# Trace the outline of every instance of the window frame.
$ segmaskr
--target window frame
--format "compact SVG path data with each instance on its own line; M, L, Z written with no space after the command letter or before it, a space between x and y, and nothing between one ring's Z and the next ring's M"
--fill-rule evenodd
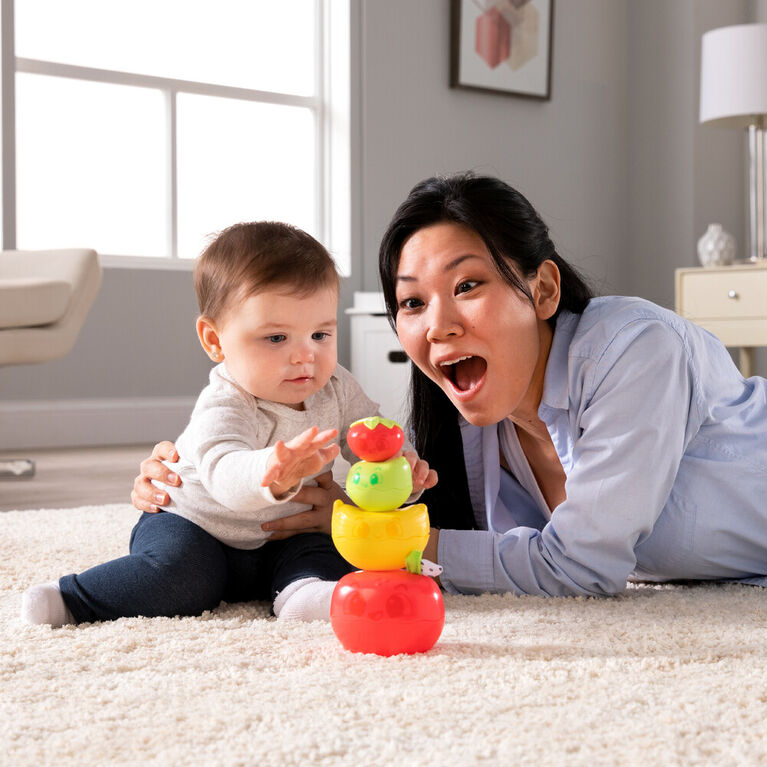
M191 270L195 260L178 256L177 119L177 98L179 94L203 95L276 105L301 107L309 110L315 118L315 214L318 239L332 252L343 277L351 274L350 111L350 0L316 0L316 50L314 95L304 96L236 87L17 57L15 53L14 0L0 0L0 18L1 30L0 81L2 85L2 230L3 250L16 249L16 138L15 73L35 74L109 84L149 88L163 93L166 107L168 162L165 170L170 195L166 214L169 218L167 250L170 256L143 256L99 254L105 267L138 269Z

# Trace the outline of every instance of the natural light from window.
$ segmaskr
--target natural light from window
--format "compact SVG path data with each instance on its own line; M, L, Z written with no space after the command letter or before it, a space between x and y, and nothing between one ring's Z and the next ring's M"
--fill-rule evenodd
M16 0L16 56L97 68L308 96L314 93L314 74L316 17L315 0L119 0Z
M17 75L17 185L17 239L21 248L93 247L102 253L168 257L167 204L167 143L164 137L166 121L163 94L149 89L23 74Z
M108 0L15 0L16 248L92 247L106 256L172 259L179 264L197 256L213 233L240 220L272 219L289 221L327 242L331 232L341 232L345 225L330 221L328 189L347 195L348 183L328 177L333 158L348 169L337 125L331 129L324 121L337 112L327 106L325 61L330 53L322 13L331 7L321 0ZM346 252L339 267L348 270ZM334 140L341 150L326 148Z
M180 94L178 105L178 201L179 257L196 257L200 231L211 233L238 221L260 219L281 220L290 210L290 223L316 234L315 215L314 118L308 109Z

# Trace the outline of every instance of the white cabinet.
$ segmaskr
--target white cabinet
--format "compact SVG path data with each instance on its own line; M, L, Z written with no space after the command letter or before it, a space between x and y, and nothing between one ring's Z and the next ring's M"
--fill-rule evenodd
M387 317L379 312L383 311L383 298L381 294L355 293L355 306L346 312L351 315L351 371L369 397L379 403L382 415L395 420L404 426L406 418L410 371L410 363L388 321Z
M748 377L754 374L754 347L767 345L767 263L703 268L685 268L676 270L676 311L681 315L704 327L719 337L726 346L740 347L740 368L743 375Z

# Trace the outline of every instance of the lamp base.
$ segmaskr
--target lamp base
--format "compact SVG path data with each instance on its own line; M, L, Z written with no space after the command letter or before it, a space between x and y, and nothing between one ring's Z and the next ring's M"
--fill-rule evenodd
M767 157L765 150L765 131L761 120L749 125L747 129L748 141L748 231L749 236L746 262L757 263L765 259L767 255L766 226L765 217L767 210L765 200L767 196L765 188L767 177L765 170L765 161Z

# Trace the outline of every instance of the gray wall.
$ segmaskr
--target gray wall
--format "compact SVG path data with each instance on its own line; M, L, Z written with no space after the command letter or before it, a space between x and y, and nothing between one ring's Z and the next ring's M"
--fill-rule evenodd
M629 159L627 199L628 221L626 276L630 291L672 308L674 300L674 268L697 265L696 244L709 222L718 222L735 235L743 253L745 231L744 194L745 188L744 137L740 132L701 126L698 121L701 34L709 29L750 20L750 4L736 0L723 3L718 0L646 0L628 3L629 94L627 151Z
M592 273L607 291L625 290L625 270L627 159L627 3L610 0L561 0L555 5L552 98L547 102L448 88L449 3L441 0L383 2L371 0L363 3L362 120L362 204L363 282L367 289L376 289L375 256L379 239L393 210L416 181L435 173L472 169L499 175L526 194L548 222L562 253Z
M354 271L341 299L348 306L353 289L378 290L376 263L378 242L392 212L415 182L431 174L470 169L499 175L525 193L547 221L561 253L586 272L599 292L636 294L672 307L674 268L696 264L695 243L709 221L719 221L744 244L744 188L743 137L738 133L697 124L700 35L709 28L767 18L764 0L554 0L552 100L545 102L449 88L449 0L358 0L352 20L353 233ZM194 335L195 305L189 272L106 270L102 291L72 354L59 362L0 369L0 448L4 401L58 401L193 398L204 383L208 366ZM168 420L156 419L141 434L147 439L175 436L184 419L178 414ZM348 330L344 324L339 355L348 364ZM133 440L133 432L114 441Z

